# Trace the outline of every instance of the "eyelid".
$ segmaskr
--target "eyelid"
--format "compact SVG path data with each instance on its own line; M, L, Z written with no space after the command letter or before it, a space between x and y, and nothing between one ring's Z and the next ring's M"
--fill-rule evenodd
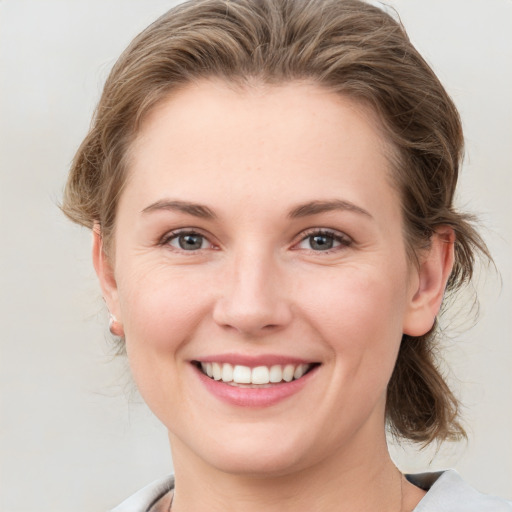
M309 237L317 235L322 236L327 236L331 237L341 245L324 251L316 251L310 248L310 252L326 254L349 247L353 243L353 239L345 233L335 229L329 228L314 227L305 230L296 236L291 248L293 250L300 250L297 246ZM158 241L158 245L170 247L177 252L188 253L196 253L205 249L199 249L192 251L181 250L170 245L170 241L182 235L198 235L204 238L210 245L209 249L219 249L218 245L212 241L212 235L205 233L202 229L194 227L186 227L172 230L165 233Z
M316 251L312 249L308 251L318 254L326 254L347 248L348 247L353 244L353 239L345 233L335 229L315 227L316 228L310 228L302 232L296 237L296 241L292 244L292 249L296 250L300 250L297 246L309 237L317 235L329 236L341 244L339 246L322 251Z
M164 234L158 241L158 245L163 246L169 247L178 252L187 253L196 253L206 249L200 249L193 251L188 251L177 248L170 245L170 241L180 236L185 235L197 235L203 237L210 245L211 249L217 248L216 244L211 240L212 236L208 234L204 233L204 231L198 228L194 227L187 227L185 228L180 228L169 231Z

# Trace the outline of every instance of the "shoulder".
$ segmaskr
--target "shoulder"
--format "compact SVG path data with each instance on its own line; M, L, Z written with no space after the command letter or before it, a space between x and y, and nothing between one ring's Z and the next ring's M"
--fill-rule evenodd
M151 512L152 507L164 496L171 490L174 488L174 478L173 474L153 482L141 489L109 512Z
M512 512L512 502L493 496L481 493L476 490L463 480L457 472L453 470L448 470L443 472L419 474L417 475L407 475L408 480L419 487L428 491L427 493L414 510L414 512Z

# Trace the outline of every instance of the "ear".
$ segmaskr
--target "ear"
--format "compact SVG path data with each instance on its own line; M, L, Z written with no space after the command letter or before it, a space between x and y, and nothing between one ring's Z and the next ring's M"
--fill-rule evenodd
M118 296L117 284L115 278L113 266L111 260L105 252L100 226L96 223L93 228L92 255L93 263L102 291L103 297L107 305L109 311L113 316L115 321L120 322L121 318Z
M452 270L454 261L454 250L455 234L452 228L447 226L439 227L432 237L430 247L421 254L419 268L415 270L418 278L414 280L414 288L411 292L407 311L404 318L403 333L412 336L420 336L426 334L432 327L439 312L447 282Z

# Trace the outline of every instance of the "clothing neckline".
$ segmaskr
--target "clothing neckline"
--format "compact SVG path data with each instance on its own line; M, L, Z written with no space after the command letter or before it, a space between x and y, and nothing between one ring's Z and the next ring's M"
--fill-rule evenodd
M461 478L454 469L449 470L416 474L405 474L406 480L427 492L412 512L512 512L512 502L496 497L484 494L477 491ZM158 512L156 506L161 499L174 489L174 475L169 475L148 485L114 508L109 512Z

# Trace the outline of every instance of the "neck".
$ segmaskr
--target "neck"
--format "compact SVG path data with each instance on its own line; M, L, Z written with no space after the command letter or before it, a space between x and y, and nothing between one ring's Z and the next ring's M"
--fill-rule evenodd
M177 490L173 504L173 512L201 511L216 512L246 511L289 512L303 510L314 512L346 511L375 512L402 512L404 486L401 475L389 457L384 435L374 446L352 442L349 449L341 449L313 465L295 471L261 475L227 473L206 463L192 453L176 439L172 439L172 447Z

